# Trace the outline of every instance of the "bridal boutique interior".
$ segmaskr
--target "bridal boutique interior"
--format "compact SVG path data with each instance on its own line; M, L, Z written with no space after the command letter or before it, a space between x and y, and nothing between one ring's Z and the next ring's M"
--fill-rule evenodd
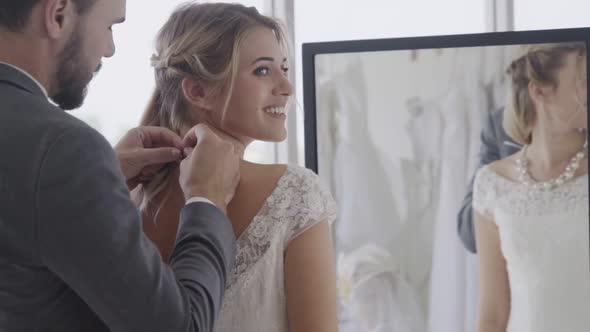
M476 332L477 288L477 257L464 248L457 234L457 214L472 175L477 168L481 129L488 113L505 107L507 86L505 70L519 46L486 46L463 48L449 48L320 55L316 57L315 74L318 174L338 203L338 219L333 227L338 283L340 331ZM568 28L590 26L590 3L585 0L556 1L546 0L454 0L445 2L430 0L396 2L381 0L370 3L349 0L339 1L250 0L237 2L256 7L263 13L283 20L293 43L290 77L296 84L295 102L291 103L287 121L288 137L282 144L255 142L246 152L246 160L263 163L290 163L306 166L304 90L302 47L304 43L521 30ZM184 0L167 1L154 10L144 9L144 1L130 0L128 6L130 24L117 28L118 56L110 60L90 86L86 104L74 114L96 128L114 144L128 128L137 124L153 87L153 80L148 61L155 33L170 12ZM120 91L127 91L125 98L103 99L105 94L120 95ZM143 25L142 33L137 35L138 25ZM129 73L122 80L120 72Z

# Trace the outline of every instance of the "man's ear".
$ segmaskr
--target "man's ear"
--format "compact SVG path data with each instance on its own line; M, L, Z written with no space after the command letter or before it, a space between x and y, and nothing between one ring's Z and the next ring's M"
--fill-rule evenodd
M77 14L75 6L72 0L44 0L44 24L48 34L53 39L60 39L64 37L64 35L69 36L76 19Z
M205 88L202 82L191 77L185 77L182 81L182 90L185 100L191 105L195 106L201 110L208 111L212 109L211 97L206 93Z

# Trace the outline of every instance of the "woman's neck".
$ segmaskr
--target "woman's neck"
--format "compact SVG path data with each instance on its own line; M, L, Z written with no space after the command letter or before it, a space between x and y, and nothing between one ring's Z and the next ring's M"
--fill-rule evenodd
M561 170L579 151L581 151L586 140L586 131L578 131L558 132L538 127L532 134L532 142L527 150L527 157L531 162L531 166L544 173L553 173L557 170Z

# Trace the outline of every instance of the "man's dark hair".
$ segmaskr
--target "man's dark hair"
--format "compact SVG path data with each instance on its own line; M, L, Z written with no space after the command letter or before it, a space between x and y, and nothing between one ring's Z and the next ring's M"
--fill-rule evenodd
M21 31L25 27L29 20L33 9L41 0L0 0L0 26L15 32ZM87 10L91 8L97 0L72 0L76 7L76 11L80 15L84 14Z

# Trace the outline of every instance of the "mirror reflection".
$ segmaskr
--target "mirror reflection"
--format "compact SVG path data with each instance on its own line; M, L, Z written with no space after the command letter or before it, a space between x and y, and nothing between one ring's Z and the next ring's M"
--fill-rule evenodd
M339 215L333 229L337 260L341 331L587 331L590 321L590 268L588 219L586 43L564 43L325 54L315 56L315 71L318 173L338 201Z

